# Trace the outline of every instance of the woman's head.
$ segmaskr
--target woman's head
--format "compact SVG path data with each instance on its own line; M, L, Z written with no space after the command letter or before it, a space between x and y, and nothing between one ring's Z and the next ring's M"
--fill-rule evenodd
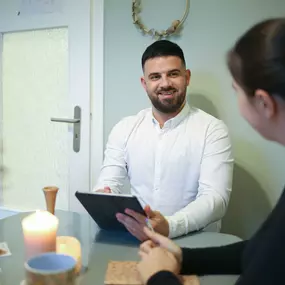
M228 66L233 78L233 85L238 94L239 107L241 113L248 122L262 135L267 138L272 140L281 141L277 136L281 127L285 128L285 18L277 18L264 21L256 25L246 32L236 43L228 54ZM285 137L282 141L285 145Z

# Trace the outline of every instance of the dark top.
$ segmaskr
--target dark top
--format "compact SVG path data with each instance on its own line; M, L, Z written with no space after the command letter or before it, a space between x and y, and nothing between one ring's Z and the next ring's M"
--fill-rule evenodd
M193 274L198 275L224 275L241 275L235 285L277 285L285 284L285 189L276 206L262 226L250 240L219 247L201 248L192 249L188 248L183 248L183 259L181 273L187 275ZM177 277L170 272L165 271L161 271L152 276L146 285L156 285L160 284L177 285L181 284Z

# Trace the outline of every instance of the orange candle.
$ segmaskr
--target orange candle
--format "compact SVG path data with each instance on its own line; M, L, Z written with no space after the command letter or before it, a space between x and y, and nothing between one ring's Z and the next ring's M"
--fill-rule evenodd
M79 241L75 238L70 236L60 236L58 237L57 238L57 253L69 255L73 257L76 261L76 273L78 274L80 273L82 264L81 263L81 245Z
M41 253L50 252L56 252L56 236L59 222L57 217L50 213L46 211L36 211L36 212L24 218L22 222L22 226L24 238L25 249L25 253L26 259L30 258Z

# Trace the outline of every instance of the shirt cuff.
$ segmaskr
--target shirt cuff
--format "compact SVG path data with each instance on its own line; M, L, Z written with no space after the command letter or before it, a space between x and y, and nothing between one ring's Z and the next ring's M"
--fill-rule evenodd
M183 216L178 218L174 216L167 216L165 217L168 222L169 226L169 233L168 237L171 238L173 238L184 235L188 233L187 224L184 217Z
M111 193L116 194L121 194L120 190L116 187L112 186L104 185L100 184L99 186L99 184L95 186L92 191L95 192L100 189L104 189L104 187L109 187L111 189Z

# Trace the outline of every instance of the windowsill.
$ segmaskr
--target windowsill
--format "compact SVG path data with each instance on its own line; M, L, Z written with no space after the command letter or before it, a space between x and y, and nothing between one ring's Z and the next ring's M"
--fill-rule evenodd
M20 212L22 212L14 209L12 210L13 209L9 209L2 207L0 207L0 219L3 219L14 215Z

